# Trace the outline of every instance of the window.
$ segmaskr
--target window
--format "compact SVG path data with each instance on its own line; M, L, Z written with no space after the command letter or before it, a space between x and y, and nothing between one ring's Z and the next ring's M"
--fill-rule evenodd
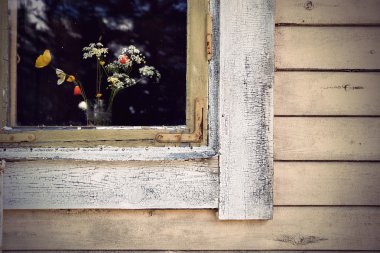
M42 0L8 0L9 17L7 27L11 28L8 36L9 68L4 67L2 75L9 80L7 106L3 108L3 125L8 136L2 138L7 142L6 146L49 147L94 147L98 145L132 147L189 145L177 143L182 142L203 145L207 144L207 106L202 106L208 102L208 67L206 47L208 0L191 1L179 0L154 1L148 0L130 1L126 3L120 1L78 1L62 0L58 1ZM81 78L81 83L95 83L95 65L82 60L82 47L97 40L107 45L116 58L122 46L135 43L153 64L161 73L161 83L157 85L138 85L121 90L115 98L112 108L112 127L102 126L87 126L85 114L77 106L82 98L72 96L73 84L54 85L57 79L54 69L65 69L66 78L71 74ZM52 50L54 68L34 69L34 61L39 54L43 55L45 49ZM186 135L199 129L200 124L203 128L201 144L198 139L186 138ZM95 99L95 94L101 94L107 97L108 90L94 91L93 85L87 92ZM201 110L201 124L195 120L197 110ZM167 133L178 133L172 137L164 135ZM178 142L178 135L183 140ZM3 14L6 15L6 10L2 9ZM197 109L197 104L203 107Z
M73 131L56 131L54 136L44 129L33 131L38 138L44 138L47 147L35 148L33 143L11 144L1 142L0 159L24 161L8 167L13 172L10 177L5 173L4 183L6 187L4 203L5 209L58 209L107 208L111 209L180 208L192 209L211 208L219 209L219 219L270 219L272 215L273 140L272 119L272 97L274 65L274 1L248 0L228 1L210 0L213 26L213 56L209 65L209 92L211 99L203 104L208 113L203 113L201 126L208 129L208 146L194 147L170 147L128 148L120 147L125 141L112 139L117 134L122 135L114 129L95 129L103 131L81 131L80 135L72 137ZM82 148L78 142L71 148L51 147L55 143L63 142L68 139L82 138L83 141L96 137L100 143L111 147ZM14 134L5 127L6 134L0 135L5 142L11 139L23 141L31 137L28 131ZM194 70L188 78L188 82L200 84L203 76L198 70L199 65L193 62L189 68ZM207 98L207 88L206 91L191 90L187 95L188 103L199 97ZM192 34L198 34L205 37L204 26L191 26L187 29ZM204 46L206 39L193 49L206 57ZM4 15L1 15L2 25L1 42L7 41L4 26ZM2 73L7 73L8 67L7 61L3 60L0 65ZM203 6L206 2L202 0L190 0L191 4ZM1 108L7 108L9 101L2 96ZM132 131L124 134L132 140L137 140ZM2 75L1 90L6 87L7 79ZM0 114L2 126L6 126L6 118ZM5 0L0 0L0 9L4 10ZM204 14L195 19L199 21L206 19ZM82 191L78 192L77 185L84 185ZM8 59L1 49L1 59ZM155 134L143 132L150 138ZM192 106L188 106L186 110L194 110ZM46 185L53 186L47 192ZM178 137L170 134L169 139ZM33 200L25 203L24 199ZM192 121L188 126L194 126ZM87 163L82 161L96 161ZM57 138L52 141L48 138ZM193 58L189 52L188 57ZM33 187L32 193L29 186Z

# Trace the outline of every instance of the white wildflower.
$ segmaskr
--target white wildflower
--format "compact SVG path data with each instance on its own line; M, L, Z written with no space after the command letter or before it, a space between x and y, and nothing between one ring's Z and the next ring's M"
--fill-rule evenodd
M83 55L83 59L92 58L90 57L95 56L99 59L106 56L108 52L108 48L104 48L102 43L98 42L97 44L93 43L90 43L88 47L84 47L83 49L84 53Z
M142 54L141 51L134 46L132 45L131 45L126 48L123 48L122 50L122 54L128 55L132 61L136 62L138 64L142 64L146 63L145 58Z
M83 101L78 104L78 108L79 108L84 111L86 111L88 107L87 103L84 101Z
M146 77L153 78L155 75L157 82L158 82L161 77L160 73L152 66L144 66L140 68L139 71L141 75L141 76Z

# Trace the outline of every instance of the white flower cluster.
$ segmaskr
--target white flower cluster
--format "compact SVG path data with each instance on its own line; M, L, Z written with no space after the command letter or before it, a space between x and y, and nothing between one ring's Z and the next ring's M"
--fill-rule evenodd
M130 57L132 61L136 62L138 64L144 64L146 63L145 58L142 54L139 49L132 45L131 45L126 48L123 48L122 50L122 54L125 54L129 56Z
M139 71L141 76L146 77L153 78L155 76L156 78L157 83L161 77L161 74L152 66L144 66L140 68L139 67Z
M90 57L96 56L98 59L106 56L108 52L108 48L104 48L103 44L99 42L97 43L90 43L88 47L84 47L83 49L84 53L83 55L83 59L92 58Z
M119 89L131 86L136 84L136 80L132 78L130 78L127 74L121 73L114 73L113 75L107 78L107 80L114 88Z
M123 48L122 50L122 54L123 54L127 53L131 55L134 54L139 54L141 53L140 50L133 45L128 46L127 48Z

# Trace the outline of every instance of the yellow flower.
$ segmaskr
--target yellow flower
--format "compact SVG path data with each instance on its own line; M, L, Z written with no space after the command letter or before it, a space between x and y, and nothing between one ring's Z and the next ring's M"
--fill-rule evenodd
M98 62L101 63L99 64L103 66L105 63L106 62L102 60Z
M65 80L68 82L74 82L76 80L74 76L73 75L69 75L67 79Z
M51 55L50 50L46 49L43 53L43 54L38 56L35 62L35 67L38 68L42 68L48 65L51 61Z
M96 96L96 98L98 98L102 97L102 94L101 93L97 93Z
M119 81L118 78L114 77L110 77L108 78L108 82L109 82L113 84L115 84Z

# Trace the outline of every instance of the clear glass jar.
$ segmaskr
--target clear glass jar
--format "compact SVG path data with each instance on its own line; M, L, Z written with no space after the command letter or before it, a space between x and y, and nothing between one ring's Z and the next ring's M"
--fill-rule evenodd
M107 107L103 99L97 99L88 103L88 107L86 113L87 121L87 125L90 126L99 126L104 125L106 126L111 124L112 118L112 112L111 110L107 110Z

